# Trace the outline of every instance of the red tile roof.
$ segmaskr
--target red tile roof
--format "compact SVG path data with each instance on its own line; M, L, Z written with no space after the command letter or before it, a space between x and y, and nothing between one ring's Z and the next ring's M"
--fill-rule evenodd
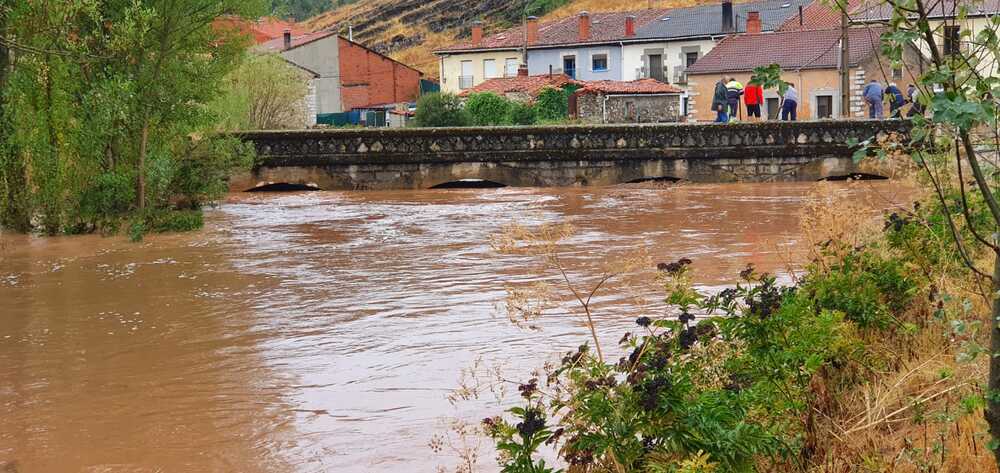
M577 93L631 94L678 94L683 93L683 90L671 85L649 78L632 81L589 81L583 82L584 87Z
M575 16L539 23L537 40L528 47L552 46L568 44L599 43L625 39L625 18L630 15L636 16L635 25L636 29L657 19L668 11L664 9L648 9L639 11L622 12L590 13L591 24L590 37L582 42L578 37L579 17ZM469 39L434 52L448 52L468 50L497 49L516 49L524 46L524 26L520 25L486 37L477 45Z
M547 75L525 76L518 76L489 79L472 88L464 90L458 95L462 96L466 96L470 94L491 92L500 95L517 92L526 93L532 97L536 97L540 91L546 87L553 87L560 88L567 84L580 84L576 81L563 74Z
M260 44L276 38L281 38L286 29L291 31L293 35L298 35L302 34L306 31L298 27L296 24L275 18L271 17L265 17L255 21L246 20L236 16L225 15L216 19L213 23L214 26L225 30L234 29L250 35L253 39L255 43Z
M836 68L838 63L840 32L838 28L834 29L803 31L791 31L737 35L726 38L708 53L687 69L688 74L739 72L751 71L755 68L776 63L784 70L819 69ZM869 58L878 51L881 36L886 29L882 27L862 28L851 28L849 40L850 50L850 64L855 65Z
M305 33L296 35L293 33L290 50L321 39L336 35L336 31L316 31L318 32ZM283 35L261 44L261 47L268 50L277 52L285 50L284 45L284 40Z

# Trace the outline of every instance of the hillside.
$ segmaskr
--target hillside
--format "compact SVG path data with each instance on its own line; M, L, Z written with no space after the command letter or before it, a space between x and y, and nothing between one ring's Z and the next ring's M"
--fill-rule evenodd
M302 22L305 28L315 30L333 28L347 34L348 24L352 24L355 40L423 71L428 78L436 78L438 74L437 60L431 51L450 44L457 39L469 35L468 28L475 19L484 19L488 32L508 27L520 21L522 2L506 0L359 0ZM527 0L529 14L538 15L544 20L574 15L581 11L607 11L688 6L713 2L718 0Z

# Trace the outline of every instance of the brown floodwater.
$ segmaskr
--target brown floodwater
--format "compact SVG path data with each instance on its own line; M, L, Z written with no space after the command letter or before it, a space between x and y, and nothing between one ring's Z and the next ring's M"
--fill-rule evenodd
M803 257L798 240L798 212L815 184L732 184L649 188L497 189L232 195L220 208L208 212L205 230L196 233L152 236L137 244L96 236L48 238L0 235L0 472L196 472L431 471L452 459L432 453L427 444L449 415L477 419L498 412L495 404L484 400L452 405L446 397L457 385L460 371L478 359L504 364L514 376L523 376L547 358L587 341L587 331L568 302L535 322L538 331L516 327L501 309L505 286L548 278L528 256L496 256L487 239L507 223L572 222L578 231L562 248L573 280L590 281L607 261L644 248L655 262L691 257L699 284L715 287L733 283L746 263L780 274ZM609 347L642 311L657 310L657 287L640 273L629 278L628 290L616 285L596 297L596 318ZM833 184L839 192L865 194L882 207L906 203L893 182L866 182L853 185ZM485 447L479 459L484 471L494 469L493 454ZM635 295L646 295L651 305L640 304Z

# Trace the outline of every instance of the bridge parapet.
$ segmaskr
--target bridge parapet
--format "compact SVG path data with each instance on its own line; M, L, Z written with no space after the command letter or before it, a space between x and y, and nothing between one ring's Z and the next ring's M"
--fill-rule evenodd
M908 134L909 122L897 120L853 120L845 121L768 122L721 124L667 124L441 128L257 131L240 133L241 138L254 142L261 162L252 175L235 186L247 186L254 178L261 182L276 182L293 168L299 168L297 181L313 179L320 188L401 188L428 187L448 178L482 178L512 185L556 185L609 183L660 174L700 181L753 180L797 180L817 178L834 172L851 172L849 143L891 133ZM809 170L807 165L818 163L827 168ZM633 170L626 172L609 172L611 167Z

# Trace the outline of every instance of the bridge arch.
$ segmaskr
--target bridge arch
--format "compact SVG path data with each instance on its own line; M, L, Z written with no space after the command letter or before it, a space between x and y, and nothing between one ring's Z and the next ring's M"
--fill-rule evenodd
M472 189L495 188L500 188L507 187L507 184L486 179L459 179L457 180L449 181L431 186L430 189Z
M672 176L666 175L664 176L648 176L637 178L635 178L625 182L625 184L657 183L676 183L684 180L683 178Z
M244 191L253 193L260 192L301 192L318 191L322 190L319 186L313 183L308 183L272 182L265 183L259 183L255 186Z
M819 179L821 181L835 181L858 180L887 180L890 178L879 174L864 172L852 172L854 173L830 175Z

